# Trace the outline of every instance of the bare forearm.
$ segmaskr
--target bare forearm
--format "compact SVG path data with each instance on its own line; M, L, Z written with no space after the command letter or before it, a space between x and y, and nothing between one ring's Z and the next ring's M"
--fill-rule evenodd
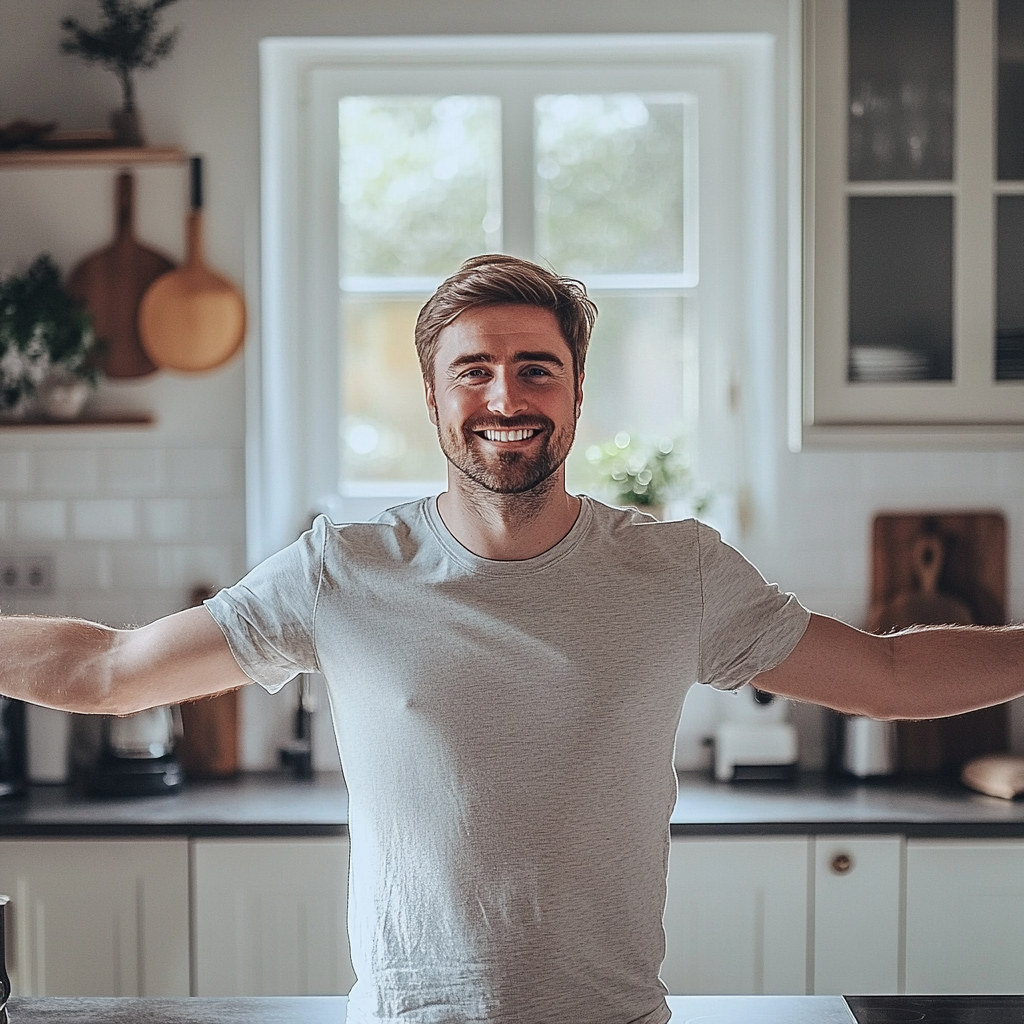
M883 719L920 719L946 717L1001 703L1024 694L1024 627L987 627L953 626L919 627L884 636L868 634L827 616L813 615L804 637L787 659L755 680L756 687L794 699L820 704L848 713Z
M111 702L113 690L109 655L116 643L119 631L85 620L18 616L0 616L0 693L30 702L71 711L103 713L112 711Z
M974 627L939 626L913 628L886 638L892 647L891 707L883 702L879 718L932 718L945 717L1001 703L1024 694L1024 626Z

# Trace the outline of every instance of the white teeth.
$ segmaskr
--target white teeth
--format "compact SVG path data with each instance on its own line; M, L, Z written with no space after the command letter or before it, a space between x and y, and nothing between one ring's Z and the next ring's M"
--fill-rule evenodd
M533 429L520 429L516 430L487 430L481 431L487 440L500 442L519 441L534 436L532 435L537 432Z

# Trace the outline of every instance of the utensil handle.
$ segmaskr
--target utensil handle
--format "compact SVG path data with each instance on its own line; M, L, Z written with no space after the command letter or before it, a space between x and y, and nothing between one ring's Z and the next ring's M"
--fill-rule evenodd
M194 211L201 210L203 206L203 195L202 156L193 156L190 161L191 177L191 209Z

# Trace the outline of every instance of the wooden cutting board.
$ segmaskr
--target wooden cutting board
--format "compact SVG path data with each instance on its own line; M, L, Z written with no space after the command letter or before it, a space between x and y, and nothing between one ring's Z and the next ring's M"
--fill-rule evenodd
M141 348L137 326L138 309L142 297L153 281L174 268L174 262L164 255L139 243L134 234L134 180L131 172L123 171L117 177L115 189L115 237L111 244L87 257L73 269L66 285L67 292L82 301L92 316L97 337L105 340L108 346L103 367L109 377L121 379L144 377L156 371L157 367Z
M143 297L139 312L139 330L143 347L154 363L161 367L188 372L206 371L218 367L231 358L243 343L246 325L245 303L240 291L230 281L207 266L203 255L202 214L202 158L194 157L191 162L191 208L187 228L187 257L182 267L156 280Z
M915 625L948 624L1005 625L1006 577L1006 524L1001 512L966 513L899 513L878 515L874 521L873 542L872 605L867 628L878 633ZM980 755L1005 750L1008 742L1007 706L1003 705L949 718L926 721L897 723L900 770L907 774L934 774L958 771L963 762Z

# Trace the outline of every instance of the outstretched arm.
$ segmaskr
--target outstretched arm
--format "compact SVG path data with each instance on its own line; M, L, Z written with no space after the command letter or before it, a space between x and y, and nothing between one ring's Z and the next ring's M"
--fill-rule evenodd
M137 629L115 629L83 620L10 616L0 616L0 693L30 702L75 712L121 714L234 689L250 681L235 661L221 631L205 607L197 607L162 618Z
M827 616L813 614L804 635L790 655L777 667L761 674L752 682L757 688L783 696L830 707L843 712L881 719L923 719L945 717L998 704L1024 694L1024 626L994 627L954 626L918 627L882 636L866 633Z

